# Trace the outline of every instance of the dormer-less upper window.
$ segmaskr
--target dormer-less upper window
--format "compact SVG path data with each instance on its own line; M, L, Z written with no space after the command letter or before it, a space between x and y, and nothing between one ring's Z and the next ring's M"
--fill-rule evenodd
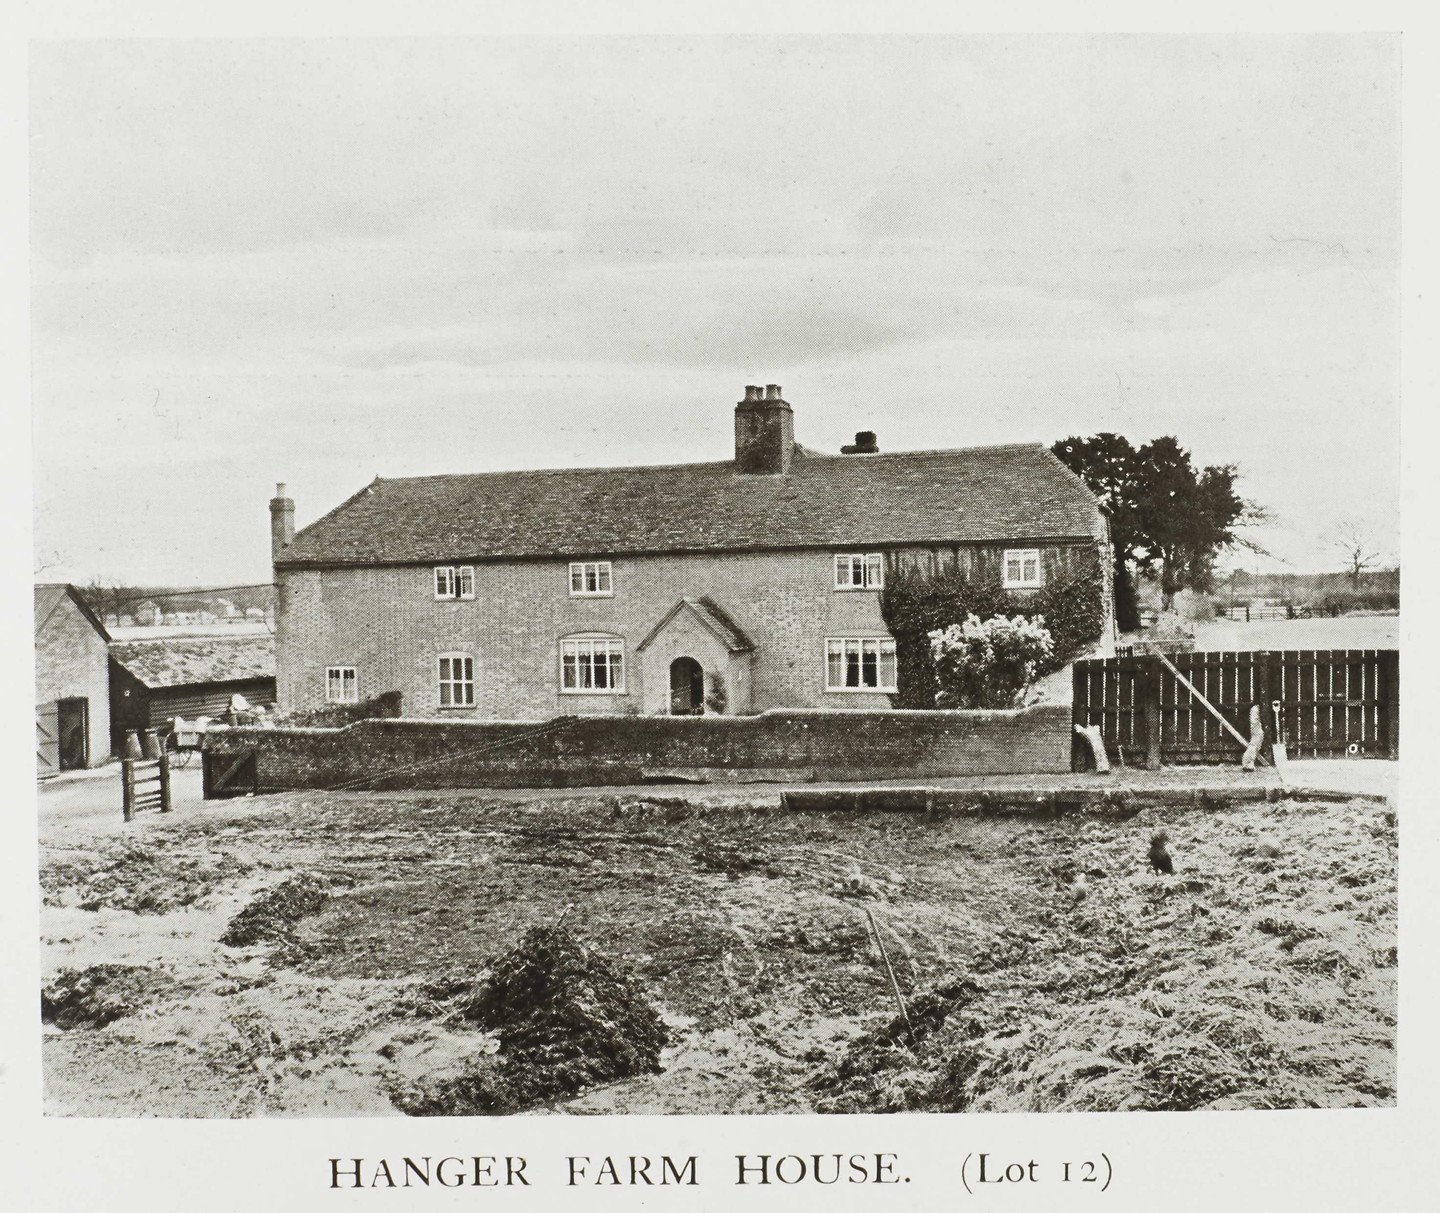
M883 555L878 553L848 553L834 556L834 589L883 589Z
M434 595L437 600L473 600L475 596L475 572L473 566L437 566L434 570Z
M588 596L592 597L613 596L611 562L607 561L597 562L572 562L569 566L569 590L572 597Z

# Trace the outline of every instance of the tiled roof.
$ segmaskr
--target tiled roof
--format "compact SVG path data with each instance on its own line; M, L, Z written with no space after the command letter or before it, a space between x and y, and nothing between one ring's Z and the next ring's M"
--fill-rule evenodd
M279 565L369 565L537 557L575 557L650 553L1084 538L1101 533L1097 502L1081 481L1040 444L874 455L825 456L798 447L788 475L738 475L732 461L681 465L527 471L377 480L295 536L277 561Z
M661 633L675 616L683 610L688 610L732 653L753 651L755 646L739 624L712 599L708 597L695 598L685 597L678 602L637 646L637 650L643 650Z
M275 653L273 636L247 636L243 637L188 637L113 643L110 648L111 657L148 688L161 688L258 679L275 676Z

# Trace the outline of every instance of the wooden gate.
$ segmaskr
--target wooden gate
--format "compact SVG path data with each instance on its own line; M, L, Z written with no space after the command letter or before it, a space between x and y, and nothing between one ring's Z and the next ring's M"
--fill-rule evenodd
M35 710L37 777L43 779L59 774L60 768L58 705L53 702L37 706Z
M1280 703L1280 727L1290 758L1398 758L1398 652L1394 650L1288 650L1275 652L1199 652L1174 654L1169 661L1242 736L1249 736L1249 709L1258 703L1266 732L1266 750L1275 741L1276 723L1271 704ZM1153 655L1075 662L1073 716L1075 724L1099 726L1111 758L1135 765L1238 762L1243 748L1179 679ZM1078 739L1072 753L1072 764L1079 770L1089 761Z

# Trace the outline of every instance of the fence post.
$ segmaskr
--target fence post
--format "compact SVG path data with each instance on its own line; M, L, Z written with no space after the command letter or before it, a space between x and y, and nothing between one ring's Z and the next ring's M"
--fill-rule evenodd
M162 748L159 753L158 764L159 787L161 800L160 805L160 811L165 814L172 810L172 795L171 772L168 751Z
M1271 655L1268 651L1252 655L1252 670L1254 701L1260 708L1260 724L1265 737L1260 752L1267 756L1273 753L1274 729L1273 715L1270 705L1274 697L1272 693L1272 676Z
M1081 661L1077 661L1072 664L1072 711L1071 750L1071 771L1084 771L1085 752L1076 729L1081 728L1088 724L1088 681L1085 675L1086 663Z
M135 760L127 757L122 760L122 807L123 819L128 822L133 820L135 792L134 783L134 770Z
M1380 653L1380 668L1383 678L1383 709L1386 721L1385 740L1387 756L1392 759L1399 759L1399 650L1385 650Z
M1161 700L1162 680L1159 659L1151 655L1144 660L1142 676L1146 755L1146 769L1157 770L1162 767L1161 744Z

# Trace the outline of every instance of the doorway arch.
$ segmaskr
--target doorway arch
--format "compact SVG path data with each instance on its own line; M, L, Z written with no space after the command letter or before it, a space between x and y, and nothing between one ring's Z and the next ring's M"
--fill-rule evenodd
M670 715L698 715L703 711L704 697L704 672L698 661L688 656L675 658L670 665Z

